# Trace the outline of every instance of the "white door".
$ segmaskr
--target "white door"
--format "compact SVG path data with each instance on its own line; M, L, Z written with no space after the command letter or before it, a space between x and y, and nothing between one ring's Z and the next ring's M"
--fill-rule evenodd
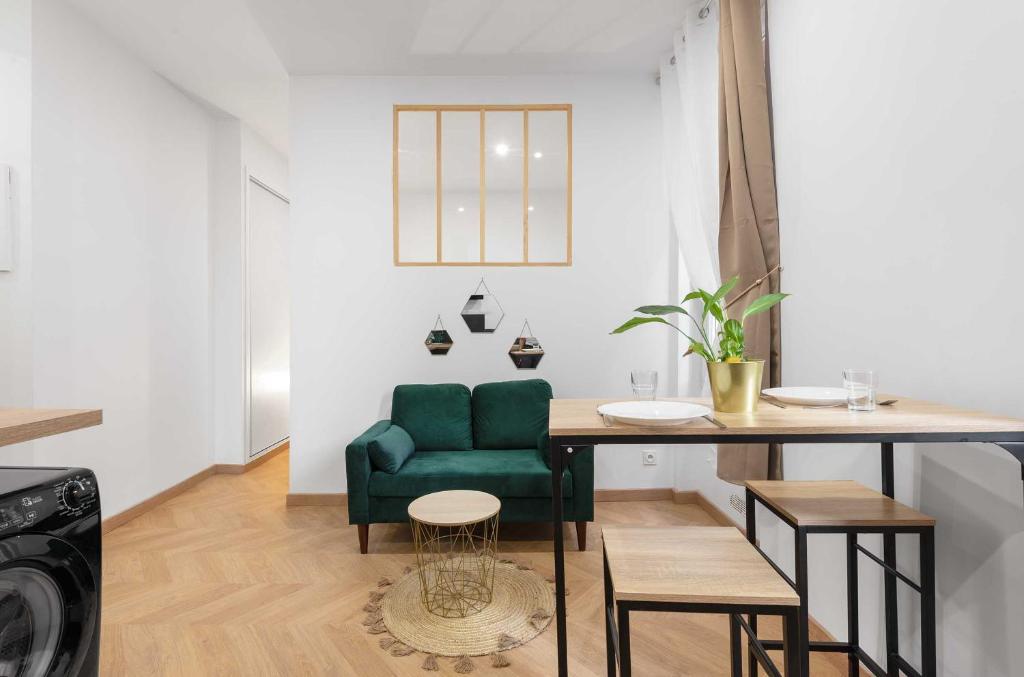
M288 423L290 376L289 347L289 288L287 272L288 256L288 201L251 177L248 184L248 236L247 259L248 319L248 428L248 458L253 457L287 439L289 435Z

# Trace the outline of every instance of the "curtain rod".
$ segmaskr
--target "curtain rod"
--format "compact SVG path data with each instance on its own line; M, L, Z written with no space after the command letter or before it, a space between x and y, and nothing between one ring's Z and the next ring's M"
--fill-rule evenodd
M713 1L714 0L707 0L702 8L698 11L698 17L701 19L705 19L709 16L710 12L710 7Z

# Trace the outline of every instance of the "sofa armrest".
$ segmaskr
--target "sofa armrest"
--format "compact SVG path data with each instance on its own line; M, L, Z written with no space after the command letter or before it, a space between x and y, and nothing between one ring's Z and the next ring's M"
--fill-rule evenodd
M574 453L569 457L568 466L571 476L573 487L573 495L567 508L565 517L567 521L593 521L594 511L594 445L574 447ZM551 468L550 457L550 438L547 432L540 434L538 441L538 454L547 467Z
M349 444L346 448L346 468L349 524L368 524L370 519L369 508L368 486L371 470L371 465L368 453L368 445L370 441L390 428L391 424L390 420L381 420L373 425Z

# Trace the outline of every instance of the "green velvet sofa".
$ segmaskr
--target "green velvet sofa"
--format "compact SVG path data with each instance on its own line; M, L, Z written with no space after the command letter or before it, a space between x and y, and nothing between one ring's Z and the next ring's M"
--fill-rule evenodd
M548 415L552 389L545 380L535 379L476 385L472 392L462 384L400 385L393 390L391 419L378 421L346 447L349 522L358 526L360 552L367 553L369 524L408 522L407 507L412 500L428 493L452 489L479 490L497 496L502 502L501 522L539 522L550 521L552 488L548 456ZM572 456L561 480L565 520L576 522L578 546L585 551L587 522L593 520L594 482L593 447L589 447Z

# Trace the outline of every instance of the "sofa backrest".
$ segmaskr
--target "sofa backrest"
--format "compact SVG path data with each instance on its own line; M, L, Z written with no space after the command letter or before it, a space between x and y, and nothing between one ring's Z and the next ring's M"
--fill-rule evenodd
M473 436L471 418L471 391L463 384L411 384L395 386L393 393L391 421L404 429L412 437L417 451L446 451L469 450L473 448Z
M472 391L472 410L474 447L478 449L519 449L536 448L539 436L548 430L549 402L553 396L550 384L542 379L511 381L479 384Z

